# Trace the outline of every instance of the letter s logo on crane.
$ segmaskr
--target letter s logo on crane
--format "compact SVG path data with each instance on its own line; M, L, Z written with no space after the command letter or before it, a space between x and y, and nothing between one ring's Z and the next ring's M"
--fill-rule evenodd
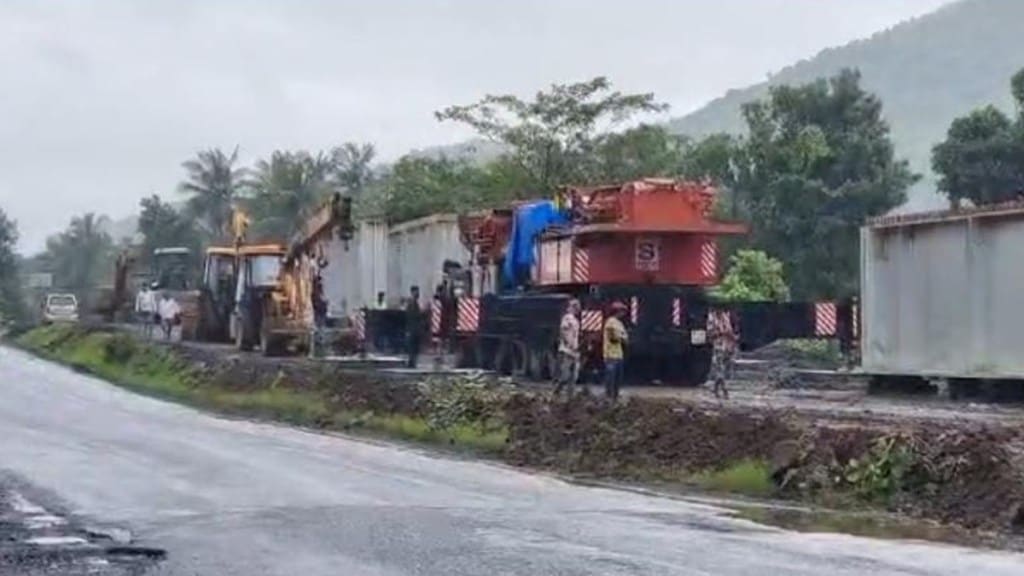
M638 238L635 247L635 266L638 271L657 271L660 267L660 240L656 238Z

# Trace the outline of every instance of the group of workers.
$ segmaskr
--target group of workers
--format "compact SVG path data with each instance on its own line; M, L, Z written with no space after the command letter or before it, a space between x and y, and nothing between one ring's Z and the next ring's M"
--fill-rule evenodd
M623 381L626 356L630 337L624 320L629 309L623 302L613 302L604 321L602 331L602 345L605 395L612 400L618 399ZM560 322L558 349L558 359L555 382L555 393L560 394L565 390L571 397L579 380L581 362L580 345L581 327L580 316L582 311L580 301L571 299ZM739 340L739 336L728 313L715 311L710 317L708 336L712 344L713 355L710 377L715 397L728 398L727 382L731 378ZM422 345L424 330L425 314L420 302L420 291L418 286L412 286L409 294L402 302L402 310L404 314L406 363L409 368L415 368ZM386 309L387 305L384 292L379 292L374 307L378 309Z
M625 353L629 342L629 334L623 321L628 310L627 306L621 302L613 302L610 307L610 313L604 321L602 332L602 343L605 396L613 401L618 399L624 376ZM581 306L579 300L571 299L560 323L558 353L558 362L555 393L560 395L564 389L570 397L579 379L580 365L580 322ZM711 318L709 336L712 343L713 355L711 373L715 398L728 398L727 382L731 377L739 340L738 333L734 328L730 316L726 313L714 313Z
M153 327L158 326L161 330L165 340L170 340L175 326L180 324L181 307L168 291L163 291L158 298L159 284L155 282L149 286L144 286L136 296L135 309L137 321L142 328L145 337L151 338L153 333Z

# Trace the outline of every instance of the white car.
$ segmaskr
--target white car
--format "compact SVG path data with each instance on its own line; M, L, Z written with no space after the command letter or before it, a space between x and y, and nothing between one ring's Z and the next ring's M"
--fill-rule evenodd
M46 298L43 310L43 319L46 324L61 322L77 322L79 317L78 314L78 305L77 298L72 294L49 294Z

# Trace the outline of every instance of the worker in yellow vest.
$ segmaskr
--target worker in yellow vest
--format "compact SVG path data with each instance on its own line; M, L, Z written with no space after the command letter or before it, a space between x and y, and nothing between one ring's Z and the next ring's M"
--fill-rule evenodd
M622 319L627 311L627 306L621 302L614 302L610 308L610 314L605 321L603 331L603 355L605 370L605 388L606 396L613 401L617 400L624 376L624 353L629 337Z

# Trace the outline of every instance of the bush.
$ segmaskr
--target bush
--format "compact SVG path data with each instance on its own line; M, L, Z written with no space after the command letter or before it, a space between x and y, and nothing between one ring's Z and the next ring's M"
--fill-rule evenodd
M104 361L116 364L126 364L131 361L138 351L138 346L135 340L131 336L123 334L112 334L103 344Z
M490 386L478 379L466 378L439 377L429 379L420 384L421 400L421 408L425 414L428 426L434 431L449 431L461 426L473 426L483 432L492 431L503 427L503 407L507 393L494 386Z
M789 290L786 284L783 272L783 266L780 261L770 257L765 252L754 250L740 250L730 258L730 266L721 283L710 292L714 298L725 301L786 301L789 297Z
M754 496L770 496L775 489L768 463L758 460L743 460L724 469L704 472L697 475L695 479L699 485L710 490L721 491Z

